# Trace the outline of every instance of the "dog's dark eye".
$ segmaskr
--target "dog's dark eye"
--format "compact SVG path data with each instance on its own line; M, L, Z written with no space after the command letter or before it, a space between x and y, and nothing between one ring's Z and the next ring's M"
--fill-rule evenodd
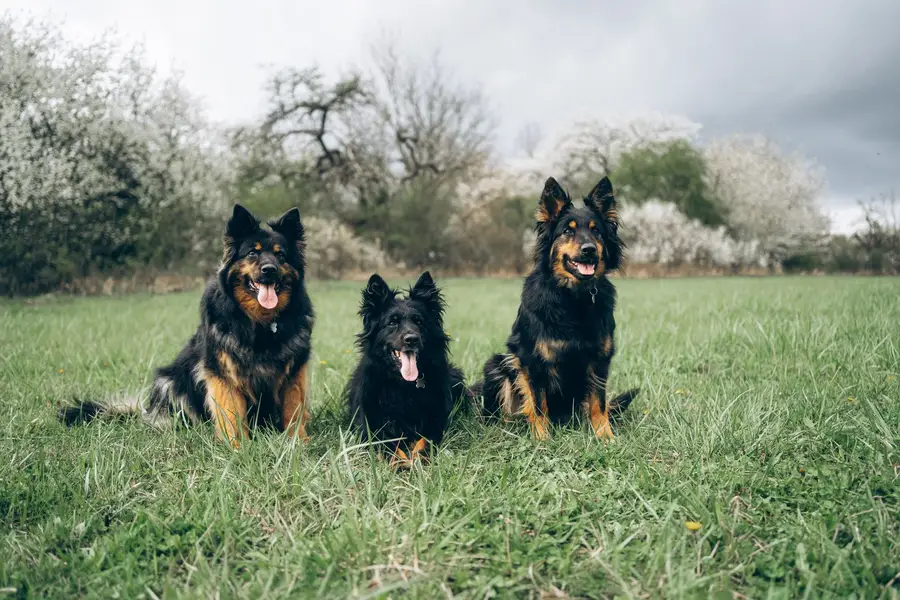
M591 229L591 230L595 235L599 235L600 233L600 231L598 227L597 226L593 226Z
M388 324L391 328L395 328L399 323L399 319L400 318L395 315L390 318Z
M275 253L276 258L281 261L284 261L286 256L284 252L283 251L279 251Z
M247 254L247 258L254 259L258 257L258 253L255 251L251 251Z
M422 318L416 315L412 319L415 325L420 326L422 325Z
M564 230L564 235L573 235L575 230L570 227L566 227Z

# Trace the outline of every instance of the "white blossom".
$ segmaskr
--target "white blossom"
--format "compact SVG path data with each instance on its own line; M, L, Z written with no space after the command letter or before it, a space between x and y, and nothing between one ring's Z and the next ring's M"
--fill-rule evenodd
M776 261L781 261L792 253L820 240L828 231L829 223L817 202L825 187L824 173L821 169L800 155L787 156L771 141L759 136L736 136L712 142L705 152L708 165L708 174L713 191L722 201L727 212L726 219L739 238L757 240L762 251Z

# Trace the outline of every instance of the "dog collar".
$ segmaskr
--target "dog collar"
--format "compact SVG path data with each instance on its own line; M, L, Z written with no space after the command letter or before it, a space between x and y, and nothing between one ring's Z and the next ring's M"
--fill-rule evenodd
M270 325L270 328L273 333L276 333L277 331L277 322L273 320Z
M416 388L419 389L424 389L425 387L425 378L423 373L416 381Z
M595 304L598 291L596 285L595 285L591 288L590 292L592 304Z

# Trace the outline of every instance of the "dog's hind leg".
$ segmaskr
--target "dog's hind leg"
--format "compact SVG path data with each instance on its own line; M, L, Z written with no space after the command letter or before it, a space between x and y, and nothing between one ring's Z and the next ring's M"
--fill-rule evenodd
M308 441L305 425L309 415L307 407L308 391L308 363L302 366L292 380L286 385L282 398L282 420L284 431L291 437L296 437L304 441Z

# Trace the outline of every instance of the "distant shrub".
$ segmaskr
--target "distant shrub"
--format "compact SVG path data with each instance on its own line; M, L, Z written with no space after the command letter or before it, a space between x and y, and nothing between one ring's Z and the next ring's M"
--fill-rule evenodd
M217 255L208 242L220 233L223 173L212 150L213 135L176 79L163 79L145 65L139 52L124 52L111 38L88 46L69 45L53 27L0 15L0 256L0 293L37 293L95 273L123 273L140 266L165 270L184 267L189 256L192 268L210 267Z
M651 200L640 206L624 206L619 212L622 225L620 234L628 247L628 263L655 263L669 266L688 265L712 267L751 267L766 266L765 258L756 242L738 241L728 235L724 227L710 228L682 214L674 204Z
M365 240L354 234L351 228L337 220L317 217L305 217L303 221L307 243L307 257L308 271L311 276L322 279L339 279L347 273L379 270L388 264L388 258L377 243Z

